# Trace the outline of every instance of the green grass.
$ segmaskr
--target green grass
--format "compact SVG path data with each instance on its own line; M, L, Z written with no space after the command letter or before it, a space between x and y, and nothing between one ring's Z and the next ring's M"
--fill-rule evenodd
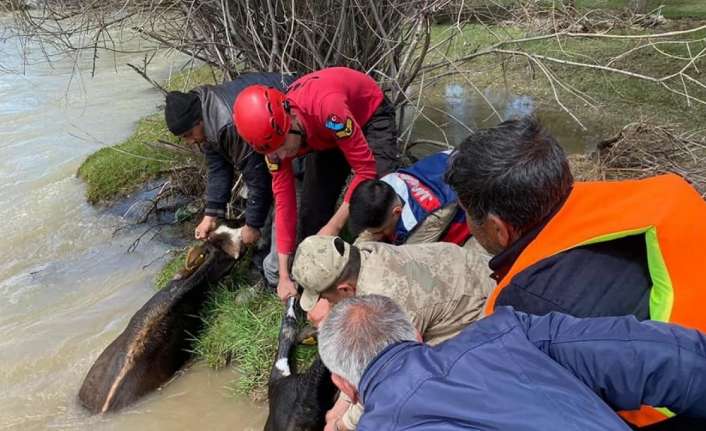
M210 67L202 66L203 67L192 68L188 68L171 76L164 84L165 89L169 91L179 91L186 92L197 86L207 84L215 84L222 81L223 76L221 72L214 72Z
M230 385L235 395L245 395L257 400L266 399L267 382L277 349L277 343L281 319L284 307L274 293L253 287L253 283L247 276L250 260L248 255L237 263L229 276L212 289L211 297L202 316L206 325L203 331L198 338L194 350L197 356L213 368L222 368L232 364L238 370L240 377ZM186 248L168 262L158 274L155 283L156 289L162 289L183 266ZM298 369L302 370L309 366L316 353L316 348L308 346L300 346L294 351Z
M89 156L79 168L78 175L86 184L87 199L91 204L105 203L123 197L177 164L185 161L185 157L179 153L150 146L145 144L162 140L176 143L176 140L167 129L162 114L155 114L140 120L134 133L125 141L115 146L103 148Z
M437 49L430 51L426 59L426 63L430 64L439 61L461 57L480 51L502 40L510 40L524 36L524 31L517 27L502 26L473 23L468 23L459 28L454 26L442 25L434 25L431 30L431 46Z
M93 204L106 203L122 197L136 190L148 181L161 175L170 168L188 162L188 156L181 153L148 145L161 140L177 144L177 139L167 129L162 112L144 118L138 122L135 132L123 142L111 147L105 147L89 156L79 168L78 175L86 184L87 200ZM172 76L164 85L169 90L186 90L198 85L215 82L210 68L202 67L192 70L187 70Z
M183 268L187 252L186 248L176 252L175 256L167 262L156 276L154 285L156 290L160 290L164 288L179 270Z
M255 399L262 400L266 397L267 383L277 348L277 341L283 309L283 305L273 293L245 286L238 290L235 283L226 282L215 291L204 317L207 327L197 342L195 352L212 367L221 368L232 363L240 373L239 379L233 383L232 387L235 393L247 395ZM297 368L301 370L309 365L316 353L316 348L307 346L297 346L296 351Z
M695 104L690 108L685 98L667 90L659 84L615 73L598 71L577 67L551 64L552 70L560 80L592 97L596 103L596 108L587 109L580 100L571 96L564 90L560 90L562 96L569 100L570 106L579 113L584 112L597 122L619 126L642 118L663 123L680 123L687 129L699 123L706 111L703 105ZM560 44L554 40L529 44L527 49L541 55L594 65L605 65L613 58L638 45L633 41L617 41L586 39L572 39ZM644 48L625 58L612 64L613 67L636 73L659 78L676 73L688 62L667 58L653 48ZM664 52L683 57L690 56L683 45L666 45L659 48ZM691 76L702 81L706 80L706 75L703 71L706 61L700 60L695 63L698 69L691 67L688 71ZM532 85L539 85L544 91L539 94L546 100L550 98L547 78L538 74L538 79L532 80ZM525 64L515 62L509 68L515 76L528 76ZM691 95L704 99L706 94L703 89L690 83L688 90ZM697 52L706 47L706 43L702 40L691 45L692 52ZM681 80L677 78L669 81L673 88L683 91ZM706 33L690 35L693 39L705 37Z
M555 76L564 83L590 96L595 106L591 107L565 89L557 87L561 100L586 124L598 124L603 130L614 130L639 119L678 124L685 130L697 128L706 112L703 105L694 102L690 108L685 98L665 90L661 85L618 74L566 65L545 62ZM492 54L479 57L459 67L478 88L506 89L513 93L533 96L541 109L559 110L549 81L536 65L530 67L526 57ZM613 58L639 45L636 40L613 40L586 38L557 39L553 38L519 45L509 44L502 48L521 50L529 53L593 65L605 65ZM534 35L516 26L489 26L481 24L467 24L454 42L446 46L448 58L456 58L483 51L498 42ZM611 66L632 72L657 77L665 76L678 72L688 62L666 57L651 46L637 51ZM697 40L689 45L694 55L706 47L706 31L683 36L682 39ZM706 81L706 61L701 59L688 69L689 74L698 80ZM659 49L673 56L689 57L686 45L660 45ZM437 42L458 29L448 28L434 28L434 37ZM693 84L687 84L689 93L706 100L706 91ZM674 88L682 90L682 81L677 78L670 81ZM623 29L624 33L646 32L638 29ZM464 82L461 78L456 77L457 82ZM660 32L670 30L659 28Z

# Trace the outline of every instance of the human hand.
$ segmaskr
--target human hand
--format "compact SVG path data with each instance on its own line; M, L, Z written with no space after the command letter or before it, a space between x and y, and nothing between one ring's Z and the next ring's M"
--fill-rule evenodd
M249 246L257 242L261 238L261 233L259 229L246 225L241 228L241 237L242 241L245 246Z
M206 215L195 229L195 238L198 240L203 240L207 238L210 232L216 228L217 217L211 216Z
M346 427L344 426L341 419L339 418L338 418L330 422L327 421L324 431L351 431Z
M288 298L297 296L297 290L294 282L290 279L288 275L282 276L281 274L277 288L277 294L280 299L285 303L288 299Z
M332 408L327 412L325 417L326 423L325 431L331 430L336 431L336 422L341 420L341 419L350 406L350 402L344 396L339 396L336 402ZM341 429L340 427L337 429Z
M311 323L314 327L319 328L329 313L331 309L331 305L329 301L325 299L321 298L311 310L307 314L307 318Z

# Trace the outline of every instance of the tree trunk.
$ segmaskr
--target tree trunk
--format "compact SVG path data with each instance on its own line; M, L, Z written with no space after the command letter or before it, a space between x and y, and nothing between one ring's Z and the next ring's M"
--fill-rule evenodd
M630 0L630 6L631 10L635 13L647 13L648 11L648 1L646 0Z

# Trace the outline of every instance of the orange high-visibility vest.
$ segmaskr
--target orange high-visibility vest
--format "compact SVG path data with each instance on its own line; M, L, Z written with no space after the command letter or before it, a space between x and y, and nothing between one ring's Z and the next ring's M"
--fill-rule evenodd
M677 175L668 174L641 180L576 183L566 202L532 242L525 248L490 296L486 306L486 314L492 313L498 296L516 275L544 259L575 247L612 240L632 235L644 235L647 253L647 264L652 282L649 305L651 320L676 323L706 332L706 313L703 309L706 299L706 277L702 274L706 266L706 203L688 183ZM622 416L632 423L641 426L657 422L666 417L644 407L640 412L628 412Z

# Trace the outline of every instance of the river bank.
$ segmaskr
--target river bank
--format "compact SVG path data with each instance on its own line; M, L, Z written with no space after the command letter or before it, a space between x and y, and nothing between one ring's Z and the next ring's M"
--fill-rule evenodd
M212 368L221 370L233 364L240 377L228 385L231 394L247 396L256 401L266 401L266 385L271 366L270 359L275 355L282 305L273 293L255 287L260 280L253 278L246 258L238 264L231 274L214 287L212 298L203 314L207 327L198 338L195 350L197 358ZM159 141L179 145L178 141L166 128L163 112L157 112L141 119L132 135L117 145L100 149L85 159L76 175L86 183L86 198L91 204L113 211L114 207L134 208L141 200L132 196L141 194L140 190L159 188L162 181L153 182L164 177L174 168L203 165L204 161L199 153L185 154L170 147L151 145ZM198 67L173 74L162 84L167 91L187 91L198 85L213 84L216 80L213 72L208 67ZM161 289L182 266L187 246L176 246L169 251L171 256L155 276L154 289ZM202 216L190 217L190 214L176 224L181 225L180 242L193 242L191 226ZM315 353L315 348L303 346L296 353L300 366L308 366ZM156 221L148 221L143 228L148 230ZM154 193L147 193L149 198L154 198ZM190 202L184 201L184 208ZM173 223L174 219L165 222Z
M536 56L556 58L549 71L527 56L494 53L482 56L465 66L460 66L454 77L439 82L427 88L424 98L427 120L418 120L411 129L413 138L445 139L456 145L470 131L444 113L450 113L470 128L487 127L516 114L536 113L569 152L581 154L595 149L598 144L616 135L627 124L638 122L670 125L678 134L698 129L706 111L703 105L667 89L662 84L607 70L597 72L591 66L615 60L615 66L635 74L648 73L655 76L668 76L681 68L674 58L685 58L705 48L706 29L677 38L680 42L659 48L638 48L628 61L621 58L621 54L639 47L634 39L575 38L567 41L543 40L529 43L529 47ZM280 305L271 294L258 292L249 309L236 300L238 287L250 284L237 272L217 289L206 317L207 328L200 338L197 353L216 369L232 364L243 373L240 382L234 385L236 392L261 396L274 349ZM105 203L130 193L164 170L164 165L133 161L129 155L104 150L103 154L88 159L79 172L92 191L88 198L95 203ZM468 24L443 54L452 58L480 52L498 42L533 35L533 29L510 22L494 24ZM141 153L147 143L158 139L175 142L164 126L158 113L142 122L137 133L121 147L127 152L157 159L170 156L165 153ZM626 27L619 34L638 35L668 32L701 25L697 12L686 21L672 20L658 28ZM441 41L458 29L454 27L436 27L433 41ZM169 88L187 90L197 84L209 82L209 73L198 72L205 80ZM688 68L693 77L704 78L700 62L696 61ZM671 18L682 16L689 2L680 2L681 9L669 9ZM136 169L110 160L125 157ZM688 94L701 98L703 89L693 88ZM256 317L259 327L244 326ZM101 172L110 172L109 180L105 182ZM570 62L588 65L577 67ZM168 277L167 271L160 279Z

